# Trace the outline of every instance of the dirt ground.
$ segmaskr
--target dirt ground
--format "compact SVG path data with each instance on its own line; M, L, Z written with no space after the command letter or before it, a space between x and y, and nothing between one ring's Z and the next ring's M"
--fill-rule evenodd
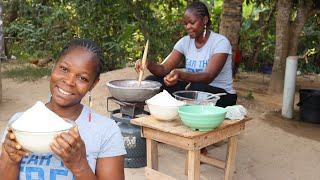
M247 108L249 115L253 117L252 121L248 122L244 133L240 135L237 152L235 180L288 180L318 180L320 176L319 166L320 158L320 124L312 124L303 122L299 120L299 108L295 104L295 112L293 121L281 117L282 94L268 94L266 90L270 77L257 73L251 73L241 72L239 81L235 82L235 87L239 97L237 102ZM0 129L1 133L4 131L8 120L15 112L25 110L32 106L38 100L46 102L48 98L49 88L49 78L45 77L40 80L32 82L21 82L11 79L3 79L3 101L0 105ZM100 82L92 92L93 98L93 109L99 113L109 117L107 110L107 97L110 96L107 89L106 83L111 80L122 79L130 79L137 78L137 75L131 67L109 72L102 74ZM184 174L184 162L185 152L180 149L165 145L160 143L159 154L159 170L178 179L188 179ZM297 91L295 101L297 105L299 96L298 90L301 88L307 88L320 89L320 75L301 75L297 77ZM218 180L223 179L223 171L202 163L201 168L201 179L206 180ZM125 170L127 180L145 180L143 168L129 168ZM209 154L222 159L225 159L226 143L220 147L209 147ZM246 100L244 97L252 90L254 100ZM83 103L88 104L87 98L85 98ZM115 103L111 108L118 108Z

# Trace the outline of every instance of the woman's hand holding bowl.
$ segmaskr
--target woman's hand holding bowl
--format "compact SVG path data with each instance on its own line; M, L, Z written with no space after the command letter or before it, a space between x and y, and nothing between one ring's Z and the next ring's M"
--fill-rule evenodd
M68 131L69 132L64 132L60 134L55 137L56 143L51 143L50 147L51 147L52 151L59 156L66 167L74 173L74 175L81 174L79 173L84 173L88 167L89 166L86 159L86 151L84 142L81 138L78 129L77 125L76 127Z
M7 127L8 134L6 135L5 140L3 144L3 147L4 149L7 153L9 157L9 159L15 163L16 163L20 162L23 156L27 156L30 153L22 149L22 146L16 142L15 136L11 129Z

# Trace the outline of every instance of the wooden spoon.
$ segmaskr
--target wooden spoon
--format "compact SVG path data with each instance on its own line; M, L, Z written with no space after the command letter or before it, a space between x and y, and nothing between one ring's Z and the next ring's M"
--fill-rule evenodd
M143 55L143 57L141 63L141 69L139 73L138 87L142 86L141 85L142 77L143 79L144 70L146 66L146 61L148 49L148 45L149 41L148 39L147 41Z

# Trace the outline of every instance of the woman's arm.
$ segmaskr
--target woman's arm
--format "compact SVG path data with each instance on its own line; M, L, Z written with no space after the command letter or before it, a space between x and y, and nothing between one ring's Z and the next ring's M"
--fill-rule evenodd
M147 68L150 72L156 76L161 77L163 77L167 75L171 71L177 67L181 61L183 57L183 54L182 54L178 51L174 49L172 51L165 59L161 64L154 64L156 63L147 64Z
M98 158L96 164L96 172L93 172L88 163L86 156L86 150L84 142L81 138L77 127L67 133L63 133L56 137L56 141L60 147L58 147L53 143L51 144L51 148L55 154L59 156L64 164L73 174L77 180L93 180L97 179L102 180L112 179L117 180L124 180L124 156L118 156L106 158Z
M96 164L96 170L95 175L92 171L89 165L81 170L82 171L78 171L78 173L74 174L77 180L88 180L92 179L103 180L123 180L125 179L124 170L124 156L116 156L114 157L102 158L98 158Z
M178 66L181 61L183 57L183 54L182 54L178 51L174 49L172 51L165 59L161 64L155 63L152 62L148 60L146 63L146 68L154 75L158 77L163 77L167 75L167 74ZM135 65L135 68L138 73L141 69L141 62L142 61L138 60Z
M20 163L22 159L23 156L28 155L28 153L22 149L21 145L18 144L15 140L15 136L9 128L7 128L8 132L5 139L4 143L2 145L2 150L0 158L0 175L1 179L5 179L7 180L14 179L14 180L18 179L20 170Z
M228 57L228 54L222 53L218 53L213 55L209 61L208 65L203 72L199 73L194 73L184 72L176 70L172 70L165 78L164 77L166 85L170 86L175 84L178 80L180 80L188 82L193 82L204 83L208 84L214 80L216 78L223 68L225 64Z
M50 144L52 151L60 157L65 166L66 167L70 170L77 180L93 180L97 179L97 178L92 170L89 165L86 156L86 150L84 142L81 138L78 129L78 127L74 127L76 128L69 130L66 134L65 132L60 134L55 137L57 144L53 143Z
M3 179L10 180L10 179L14 180L18 179L19 175L20 166L20 162L15 162L11 160L10 159L8 154L4 149L4 147L2 147L2 152L0 158L0 175L1 179Z
M116 157L102 158L97 159L96 174L97 178L103 180L123 180L125 179L124 170L124 156L114 156Z

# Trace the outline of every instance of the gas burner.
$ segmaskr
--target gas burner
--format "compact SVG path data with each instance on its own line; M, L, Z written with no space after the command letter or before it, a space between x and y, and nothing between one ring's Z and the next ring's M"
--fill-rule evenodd
M116 99L113 97L108 97L107 100L107 108L108 112L114 113L112 112L121 113L123 117L134 118L138 116L136 115L144 114L148 114L150 113L144 110L145 102L126 102L120 101ZM120 105L120 110L110 111L109 108L109 100L110 100Z

